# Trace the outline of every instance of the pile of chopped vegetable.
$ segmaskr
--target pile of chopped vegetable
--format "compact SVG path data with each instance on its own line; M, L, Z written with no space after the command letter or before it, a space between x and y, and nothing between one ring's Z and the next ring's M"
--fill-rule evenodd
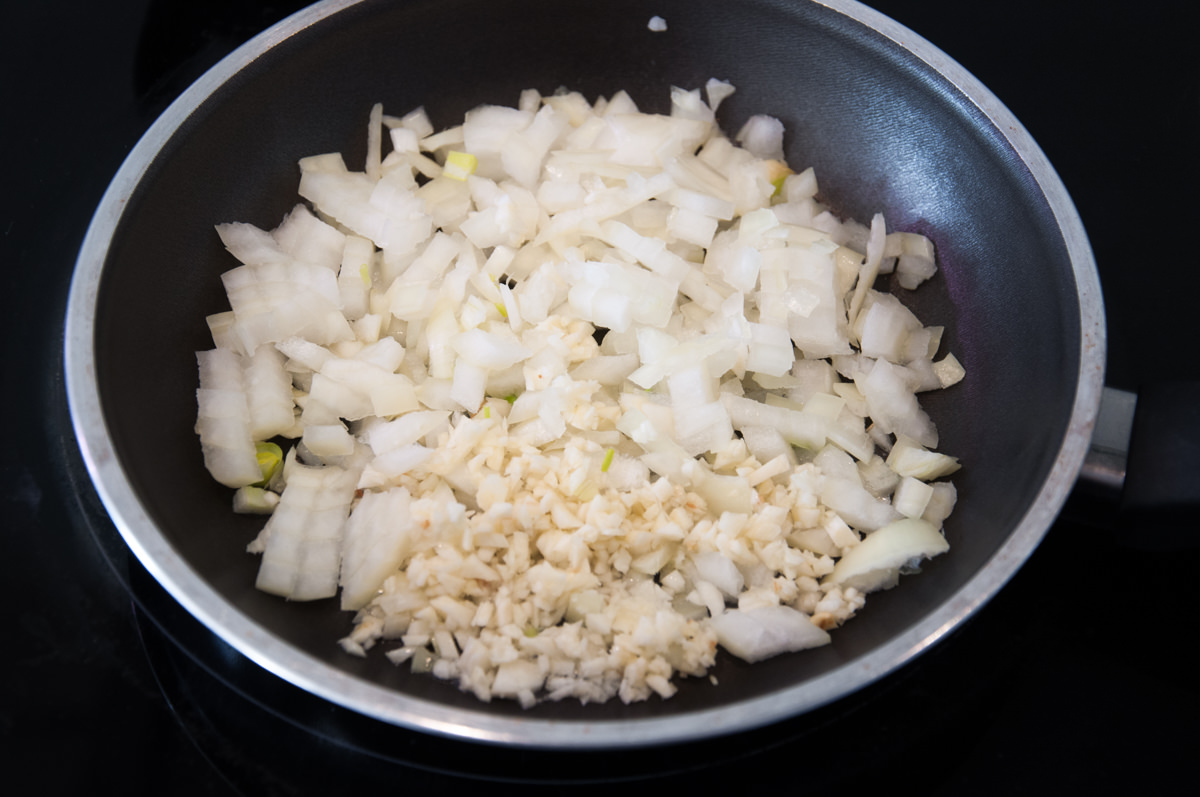
M874 288L879 274L910 290L936 272L933 244L922 236L837 218L821 204L813 170L794 173L783 161L783 126L770 116L752 116L732 141L716 125L715 110L734 88L714 79L701 91L672 90L670 114L643 114L624 91L591 103L578 93L524 91L517 107L478 106L458 126L436 133L423 108L396 118L371 109L365 170L350 171L339 153L301 160L300 203L273 232L236 222L217 226L224 245L243 264L222 275L231 309L208 318L216 349L199 353L198 432L208 470L233 492L234 511L271 513L249 550L262 555L257 588L295 601L334 598L356 618L341 647L358 656L379 643L392 661L454 682L483 699L637 701L675 693L677 674L701 676L713 665L718 646L749 662L818 645L864 606L865 596L949 548L941 529L954 504L956 459L937 452L938 431L918 403L919 392L950 386L965 374L952 354L937 360L942 328L924 325L894 295Z

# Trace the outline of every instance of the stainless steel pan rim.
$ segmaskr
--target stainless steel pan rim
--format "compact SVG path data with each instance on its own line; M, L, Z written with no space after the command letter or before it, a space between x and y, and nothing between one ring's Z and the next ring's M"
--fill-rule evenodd
M1029 134L996 97L947 55L902 25L852 0L828 0L821 5L885 36L936 70L976 105L1015 150L1040 187L1064 237L1078 288L1082 348L1070 424L1049 476L1030 509L988 563L953 596L902 635L831 672L769 696L679 716L596 721L556 721L491 714L482 703L477 711L455 708L401 694L331 667L265 630L219 595L174 549L142 506L119 459L102 410L93 346L99 286L112 239L128 201L155 156L199 105L223 84L276 45L308 27L357 4L359 0L326 0L295 14L234 51L183 93L149 129L120 168L98 207L78 257L67 308L64 352L67 395L75 431L88 472L113 522L135 556L176 601L214 633L252 661L285 680L320 697L386 723L460 739L515 746L583 750L684 742L746 730L803 713L855 692L907 663L960 624L999 591L1039 544L1075 482L1088 447L1102 390L1105 349L1103 308L1097 272L1083 226L1063 185Z

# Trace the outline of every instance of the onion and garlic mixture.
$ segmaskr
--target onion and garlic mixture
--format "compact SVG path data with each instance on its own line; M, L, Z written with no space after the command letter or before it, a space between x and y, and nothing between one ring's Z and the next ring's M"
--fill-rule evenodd
M624 91L591 103L578 93L524 91L516 107L478 106L453 128L436 133L422 108L396 118L371 109L365 170L352 172L338 153L301 160L300 204L271 232L241 222L218 225L220 239L242 264L222 275L231 309L208 318L216 348L199 354L198 431L208 471L234 492L234 511L271 513L250 551L262 555L257 588L293 600L338 599L356 618L341 647L357 656L380 643L392 661L455 683L482 699L632 701L674 694L676 675L702 676L713 665L718 646L749 662L830 642L829 632L863 608L865 596L949 548L941 529L955 502L955 458L936 452L937 432L916 395L960 381L964 371L951 354L935 361L942 328L924 325L892 295L874 288L879 274L910 290L936 272L932 243L918 235L838 219L820 203L813 170L794 173L783 163L783 125L769 116L752 116L732 141L720 131L714 111L734 87L713 79L703 92L672 89L670 114L643 114Z

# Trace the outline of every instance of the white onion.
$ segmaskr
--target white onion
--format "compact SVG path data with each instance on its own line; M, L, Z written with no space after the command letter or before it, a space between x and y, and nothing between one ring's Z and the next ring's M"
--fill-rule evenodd
M776 606L741 610L732 610L713 617L712 622L722 646L746 661L755 662L781 654L824 645L832 641L828 633L814 625L808 615L785 606Z
M948 543L932 524L920 519L905 518L893 522L868 535L861 543L845 553L825 581L833 584L853 586L862 591L868 591L895 586L901 567L928 557L936 556L948 550Z

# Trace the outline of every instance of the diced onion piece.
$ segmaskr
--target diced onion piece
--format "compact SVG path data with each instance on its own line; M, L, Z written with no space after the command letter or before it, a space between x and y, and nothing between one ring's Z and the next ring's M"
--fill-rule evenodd
M933 370L939 381L942 388L948 387L956 384L964 378L966 373L964 368L953 354L947 354L945 358L932 364Z
M961 467L957 459L941 453L928 450L917 442L903 435L899 435L886 461L889 467L902 477L911 477L926 481L930 481L954 473Z
M450 397L468 411L473 413L479 410L483 402L486 389L488 371L463 357L459 359L455 365L453 381L450 393Z
M325 425L311 424L305 427L302 437L302 441L309 451L320 457L333 457L346 456L353 453L355 443L354 439L341 424L331 424Z
M922 559L934 557L948 550L949 544L933 525L920 519L906 518L889 524L869 534L858 544L845 553L822 583L854 588L864 593L892 587L898 580L901 568Z
M728 411L735 429L741 430L747 427L766 427L776 429L788 443L812 450L819 450L826 442L826 424L817 416L770 405L750 399L722 393L721 400Z
M895 271L900 285L907 290L914 290L924 281L933 276L937 270L933 243L924 236L913 233L900 233L901 246Z
M735 137L736 141L757 158L768 160L784 160L783 139L784 129L782 124L778 119L765 115L754 115L749 118Z
M722 647L745 661L756 662L787 652L792 652L828 644L832 639L827 632L813 624L808 615L786 606L764 606L745 610L731 610L712 618L710 622Z
M534 353L513 336L476 329L472 329L457 335L450 343L461 359L483 369L492 370L502 370L528 358Z
M396 488L381 492L367 492L347 519L339 580L342 588L341 607L346 610L356 610L368 603L376 594L385 578L401 566L411 547L411 519L409 511L411 497L405 488Z
M197 391L198 412L196 430L199 436L206 467L216 481L230 487L239 487L254 484L262 479L250 426L251 421L243 386L242 362L236 353L223 349L215 349L196 354L199 365L200 387Z
M233 504L233 512L241 514L271 514L279 502L279 495L275 493L259 487L245 486L234 491Z
M732 560L717 551L696 553L690 558L696 569L698 577L714 585L729 598L735 598L741 593L744 586L744 578Z
M873 531L898 518L898 511L892 504L878 499L862 486L848 479L826 478L820 493L822 503L834 510L852 526L860 530Z
M904 477L896 489L893 498L893 505L897 512L909 518L921 518L925 512L934 490L930 485L911 477Z
M517 659L499 665L491 690L494 695L505 697L518 697L524 693L531 693L540 688L545 680L545 676L535 661L524 659Z
M368 135L367 156L364 172L373 179L379 179L382 156L381 151L382 129L382 103L376 103L371 108L368 125Z
M936 482L931 485L932 494L924 512L922 519L940 528L945 520L951 513L957 501L957 490L952 482Z
M936 446L938 439L936 428L929 417L920 406L912 387L907 383L903 370L881 359L876 361L864 377L854 379L855 383L865 398L874 422L885 432L907 436L926 446Z
M261 477L260 482L255 486L265 486L269 484L280 470L283 463L283 453L279 445L271 442L264 441L256 443L255 447L256 457L259 466Z
M341 553L343 526L348 515L356 484L355 473L335 466L309 467L294 463L288 470L287 484L274 511L253 547L261 546L262 558L256 583L257 589L294 600L312 600L335 596L337 592Z
M288 433L295 423L291 376L285 371L283 355L271 345L263 344L246 361L244 375L247 406L250 416L250 434L257 441Z
M474 154L452 150L447 153L442 175L448 178L460 181L465 181L467 177L476 171L478 164L478 160Z

